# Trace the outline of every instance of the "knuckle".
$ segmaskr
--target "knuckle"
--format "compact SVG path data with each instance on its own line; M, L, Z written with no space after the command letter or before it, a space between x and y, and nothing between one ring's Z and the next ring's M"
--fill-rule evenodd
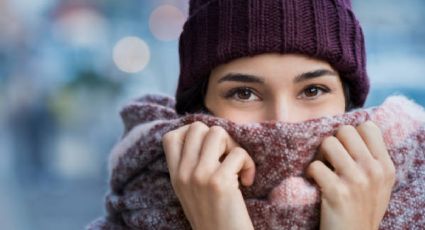
M177 133L173 130L171 131L169 131L163 135L162 139L163 143L168 143L175 138L176 134Z
M355 132L357 130L353 127L355 126L349 125L344 125L340 127L339 127L336 133L336 136L339 138L350 134L351 133Z
M350 199L350 194L351 196L350 190L345 186L340 184L336 184L331 187L331 191L332 189L333 191L334 200L335 198L338 202L339 203L343 203Z
M373 132L374 134L379 135L381 134L381 131L379 127L372 121L368 120L369 121L366 121L358 126L359 129L365 131L369 132Z
M210 130L211 132L215 133L220 136L223 136L227 134L227 133L224 128L220 126L215 125L211 127Z
M220 194L224 192L224 187L222 177L217 174L216 174L212 176L211 177L208 182L208 187L213 193Z
M223 127L219 126L213 126L210 128L210 132L217 138L222 142L225 142L226 140L229 136L229 135L226 130Z
M206 185L206 181L204 173L203 174L200 170L196 170L192 175L190 179L191 183L192 183L197 186L204 186Z
M355 186L363 190L367 189L368 188L370 183L369 182L368 178L366 176L362 175L358 175L352 179L352 181L354 185Z
M310 164L307 169L307 170L310 174L314 174L318 169L320 166L321 162L317 160L316 160L311 163Z
M379 163L375 163L371 165L368 170L368 175L375 181L379 181L385 178L385 175L384 170L380 164Z
M334 146L337 141L338 141L336 137L332 136L328 136L330 137L326 137L322 142L320 146L320 150L325 150L329 149L333 146Z
M190 129L196 129L194 130L201 129L207 129L208 127L207 125L200 121L196 121L192 123L190 127Z
M180 174L176 176L174 180L174 184L175 184L177 188L185 187L189 185L190 184L190 180L189 177L183 174Z
M379 162L373 162L369 167L367 171L368 175L374 182L395 183L396 174L396 170L394 164L384 165L383 165Z
M318 160L316 160L314 161L308 165L307 170L306 168L306 172L309 176L314 178L318 176L319 174L320 176L320 170L322 162Z
M249 157L248 153L241 147L237 146L238 147L235 147L231 150L229 154L236 155L241 158Z
M379 128L373 121L370 120L366 121L362 124L369 129L372 129L379 130Z

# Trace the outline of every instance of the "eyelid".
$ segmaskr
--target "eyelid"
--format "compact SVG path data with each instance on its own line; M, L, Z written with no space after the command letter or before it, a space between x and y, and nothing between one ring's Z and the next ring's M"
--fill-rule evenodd
M311 84L309 85L308 85L302 89L299 95L303 94L304 93L306 89L313 87L315 87L322 91L322 94L325 94L331 92L331 89L328 87L324 85L318 84ZM311 99L314 99L320 96L319 94L319 96L311 97Z
M246 86L238 86L240 87L236 87L232 88L226 92L224 93L224 97L227 99L231 98L236 100L239 101L244 102L248 102L245 100L240 100L233 98L232 98L238 90L250 90L252 94L253 94L257 97L260 98L260 96L258 96L258 94L256 90L250 87Z
M305 90L309 88L314 87L319 88L323 90L328 91L331 89L325 85L321 84L309 84L305 86L305 88L304 86L302 90Z

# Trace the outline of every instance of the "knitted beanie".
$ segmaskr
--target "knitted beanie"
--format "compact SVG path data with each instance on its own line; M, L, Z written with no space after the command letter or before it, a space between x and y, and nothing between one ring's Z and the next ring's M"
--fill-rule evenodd
M301 54L327 61L339 72L341 78L345 79L349 86L351 102L355 108L363 106L369 91L369 81L366 71L366 62L364 38L362 30L352 10L351 0L190 0L189 15L179 39L180 73L176 94L177 105L182 94L190 90L203 79L208 78L212 69L219 65L241 57L265 53Z

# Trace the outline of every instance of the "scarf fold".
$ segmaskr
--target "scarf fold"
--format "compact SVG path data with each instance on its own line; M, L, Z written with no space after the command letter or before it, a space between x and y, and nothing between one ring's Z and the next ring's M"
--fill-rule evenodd
M109 163L110 173L110 189L105 198L107 215L92 222L87 229L191 229L171 185L161 139L166 132L196 121L201 121L210 126L217 125L223 127L252 157L256 165L255 183L249 187L240 186L247 208L255 229L318 229L320 217L320 193L316 186L304 176L305 169L313 159L322 140L327 136L334 135L339 126L346 125L358 125L368 120L372 120L380 127L389 152L396 167L396 183L393 190L389 206L379 229L423 229L425 224L425 112L423 108L402 96L391 96L380 106L352 111L338 116L323 117L297 123L288 123L276 121L269 121L258 123L238 124L222 118L200 113L180 116L174 110L174 99L168 96L156 95L146 95L129 103L120 112L125 127L123 135L111 152Z

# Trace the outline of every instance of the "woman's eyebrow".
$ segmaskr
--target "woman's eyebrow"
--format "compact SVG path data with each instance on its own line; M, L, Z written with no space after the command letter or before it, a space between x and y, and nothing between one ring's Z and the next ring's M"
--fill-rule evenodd
M230 73L218 80L218 84L219 83L226 81L234 81L248 83L255 83L264 84L264 82L265 82L263 78L258 76L246 74L236 73Z
M334 71L333 71L326 69L321 69L313 71L303 73L295 77L293 81L295 83L297 83L308 80L324 76L338 76L338 74Z

